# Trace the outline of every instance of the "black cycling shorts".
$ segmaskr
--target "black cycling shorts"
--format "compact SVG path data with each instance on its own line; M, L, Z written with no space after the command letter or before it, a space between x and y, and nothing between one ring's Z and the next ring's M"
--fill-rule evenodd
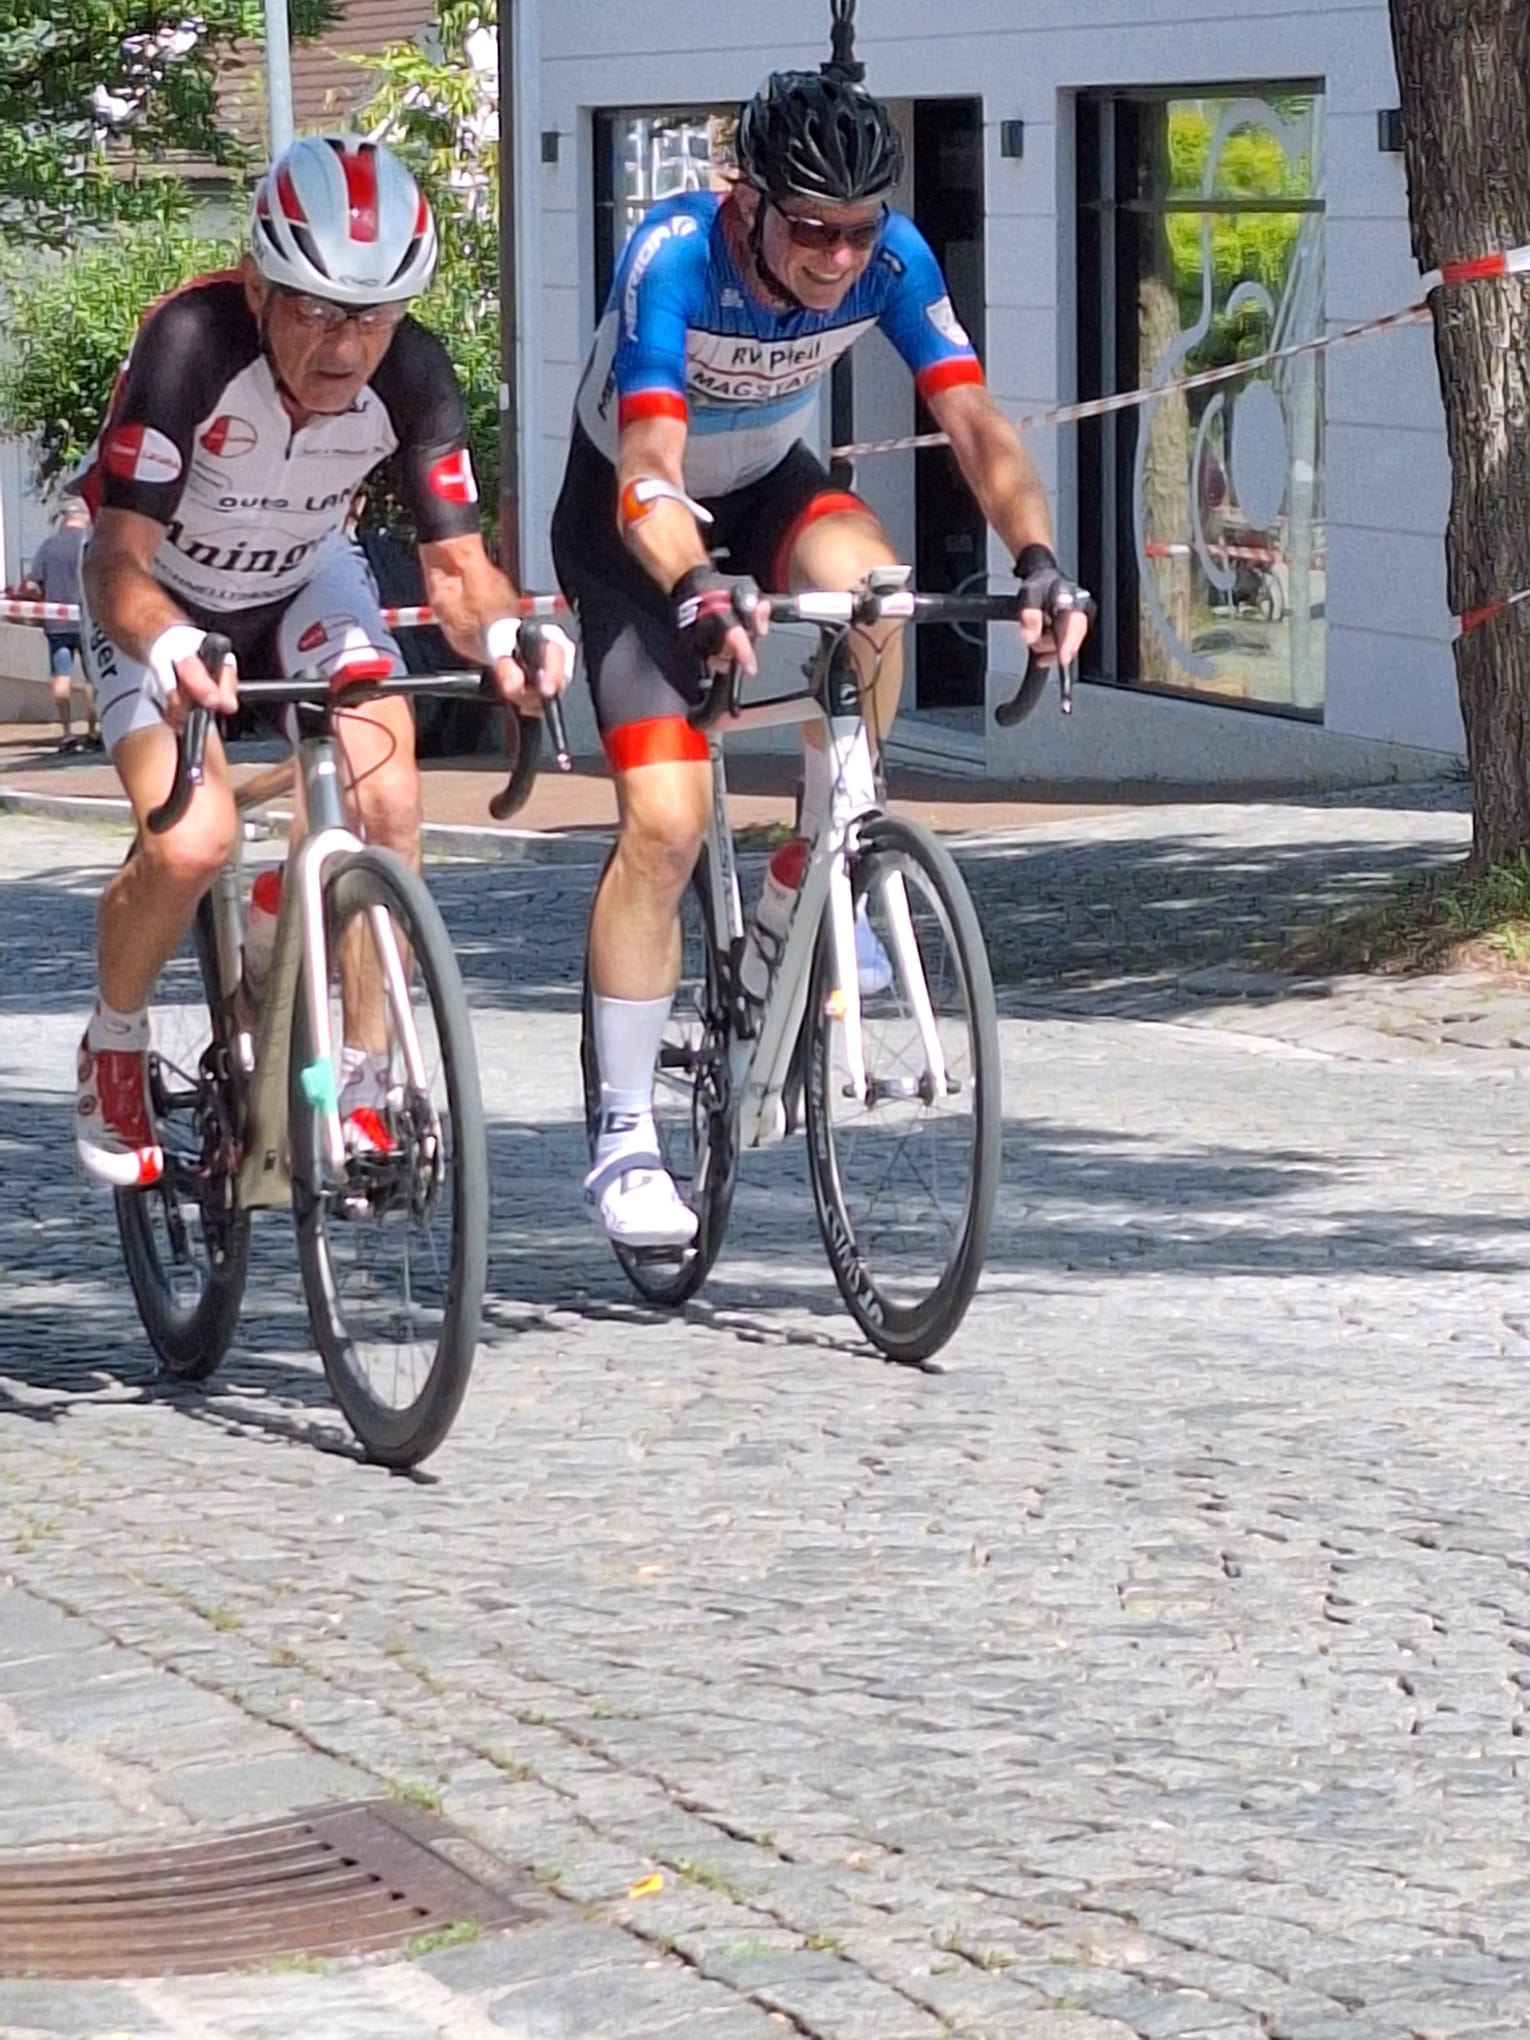
M674 759L706 759L707 739L683 720L703 691L699 666L674 626L673 602L626 547L617 528L616 471L577 425L564 481L552 522L553 558L560 586L578 616L584 662L605 747L617 770ZM715 520L702 531L721 572L752 576L765 591L782 589L791 547L803 526L818 516L855 512L872 515L861 500L835 487L822 463L800 441L768 475L727 495L703 502Z

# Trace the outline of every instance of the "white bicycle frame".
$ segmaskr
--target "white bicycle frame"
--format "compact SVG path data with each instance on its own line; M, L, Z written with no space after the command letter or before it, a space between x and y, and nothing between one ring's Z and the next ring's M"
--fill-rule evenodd
M301 980L312 1060L302 1073L304 1094L319 1120L318 1158L330 1171L344 1171L346 1152L334 1076L323 888L332 863L364 848L362 839L345 823L336 743L326 735L294 743L295 760L246 784L235 793L241 814L289 789L300 772L310 828L289 852L267 988L262 999L258 1035L241 1031L234 1044L246 1077L245 1151L239 1177L239 1198L244 1209L271 1208L286 1202L291 1194L289 1087L293 1013ZM425 1090L424 1061L408 996L407 975L387 911L373 907L370 919L411 1086ZM236 996L243 974L243 892L239 849L214 884L213 907L220 986L226 1002Z
M722 737L727 732L824 720L832 765L830 816L815 837L754 1038L732 1037L730 1067L738 1146L751 1149L781 1138L787 1129L783 1096L812 984L819 929L827 902L837 982L830 1012L842 1031L849 1090L862 1104L874 1096L864 1057L852 892L848 862L863 818L880 810L847 790L874 784L869 740L862 715L828 715L814 694L743 706L707 733L713 774L713 800L706 838L712 925L722 954L735 954L745 929L735 847L728 814ZM937 1095L948 1089L945 1063L903 880L894 872L885 880L883 894L896 978L919 1028L929 1082Z

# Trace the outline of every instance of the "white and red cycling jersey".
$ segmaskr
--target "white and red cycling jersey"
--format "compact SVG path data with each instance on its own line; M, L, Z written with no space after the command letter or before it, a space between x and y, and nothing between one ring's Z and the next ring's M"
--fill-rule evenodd
M439 340L411 318L404 318L373 377L346 412L292 425L236 271L199 277L160 302L145 316L84 469L82 488L94 514L107 507L136 511L167 527L153 565L156 579L196 610L221 614L265 608L296 595L317 573L327 546L342 544L350 505L367 478L387 461L422 544L478 529L477 489L468 448L465 406L455 373Z

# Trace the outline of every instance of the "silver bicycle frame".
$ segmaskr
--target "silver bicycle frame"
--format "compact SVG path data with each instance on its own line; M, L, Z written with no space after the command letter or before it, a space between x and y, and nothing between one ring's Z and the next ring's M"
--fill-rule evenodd
M739 1146L755 1147L781 1137L785 1130L783 1094L811 986L818 932L827 900L831 919L851 1079L864 1099L867 1081L861 1051L859 989L855 963L853 906L845 857L860 812L843 790L842 775L836 773L829 822L815 839L755 1038L732 1040L731 1073ZM736 855L728 816L722 733L708 733L713 775L713 803L707 838L712 922L722 948L729 949L745 933ZM832 754L840 758L867 739L860 716L827 717L814 697L808 696L744 707L726 721L727 732L824 720Z
M333 1072L323 888L331 864L362 849L362 840L346 823L340 785L338 750L333 738L309 738L296 747L309 828L289 854L267 988L262 1002L258 1043L242 1033L237 1044L248 1080L244 1157L239 1176L239 1197L245 1209L270 1208L286 1202L291 1194L289 1099L292 1020L300 982L306 1005L307 1035L313 1059L302 1075L305 1095L320 1120L320 1159L331 1171L343 1170L346 1156ZM408 999L406 973L388 914L379 908L369 916L412 1084L423 1086L423 1059ZM220 979L226 998L237 989L242 973L241 889L237 853L216 884L214 911Z

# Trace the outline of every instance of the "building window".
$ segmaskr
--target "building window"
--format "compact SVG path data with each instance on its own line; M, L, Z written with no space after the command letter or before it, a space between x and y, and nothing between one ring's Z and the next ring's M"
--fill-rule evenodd
M1083 575L1103 598L1093 657L1098 678L1320 719L1324 684L1323 382L1320 355L1307 354L1198 391L1166 397L1080 428L1080 550ZM1081 97L1078 108L1079 385L1084 398L1145 389L1318 336L1323 331L1324 271L1321 92L1302 84L1228 89L1221 95L1132 91Z
M719 188L731 163L731 145L738 107L721 108L616 109L599 112L595 117L596 219L595 248L597 305L605 302L619 253L646 210L657 202L687 191Z

